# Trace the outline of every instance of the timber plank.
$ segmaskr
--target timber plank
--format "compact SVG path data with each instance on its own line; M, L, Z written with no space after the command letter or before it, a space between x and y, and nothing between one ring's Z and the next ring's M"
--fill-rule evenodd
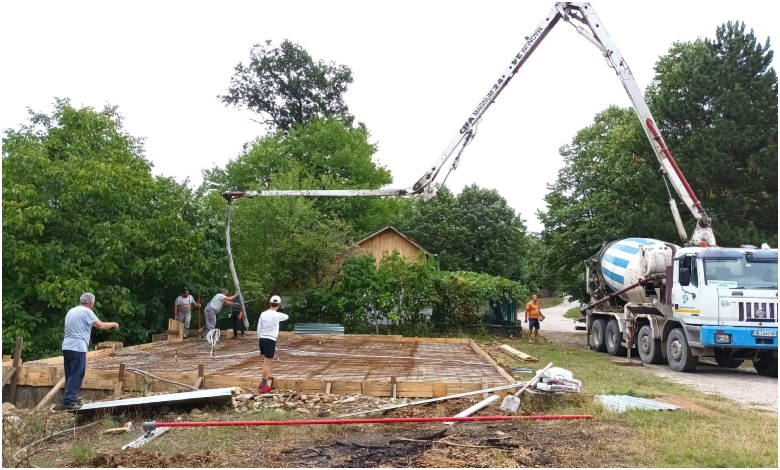
M534 357L517 350L505 344L500 345L500 349L511 356L521 360L525 362L538 362L538 359Z
M488 361L499 374L506 379L508 384L514 383L515 381L514 377L501 368L491 356L478 345L474 340L468 339L471 349L478 355Z
M51 400L60 389L64 386L65 382L65 376L58 381L47 395L35 406L34 410L40 410L44 408Z

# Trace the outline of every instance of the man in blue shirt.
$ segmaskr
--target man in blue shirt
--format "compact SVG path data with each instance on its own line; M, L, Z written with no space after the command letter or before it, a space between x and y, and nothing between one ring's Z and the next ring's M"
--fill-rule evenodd
M119 329L119 324L115 322L101 322L92 310L95 300L94 293L84 293L80 298L80 305L69 310L65 317L64 338L62 345L62 349L64 361L65 387L61 409L66 410L74 410L79 408L78 402L78 395L85 375L86 365L86 356L93 326L102 330L113 328Z

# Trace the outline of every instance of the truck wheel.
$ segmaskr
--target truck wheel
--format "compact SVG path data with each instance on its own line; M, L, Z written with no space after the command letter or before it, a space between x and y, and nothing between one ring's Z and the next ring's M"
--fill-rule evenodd
M740 359L735 359L728 356L727 353L723 353L722 350L718 350L716 349L714 358L716 363L721 367L730 368L737 368L743 364L744 360Z
M605 332L605 341L608 354L615 356L622 356L626 355L626 348L621 344L623 337L619 329L619 325L617 320L613 319L607 325Z
M597 319L593 321L591 329L591 344L594 351L601 352L606 352L605 336L606 322L604 319Z
M692 354L684 332L681 328L675 328L670 333L667 339L667 356L670 368L675 371L682 372L690 372L695 369L699 361L699 357Z
M657 339L653 338L652 329L649 325L641 326L637 339L637 345L638 353L643 363L652 364L658 364L662 362L662 356L661 341Z
M778 378L778 359L770 357L759 357L759 359L752 361L755 369L759 375Z

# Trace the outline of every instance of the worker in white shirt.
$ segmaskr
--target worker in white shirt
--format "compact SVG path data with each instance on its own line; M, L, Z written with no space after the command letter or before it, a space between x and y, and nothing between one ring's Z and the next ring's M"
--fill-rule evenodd
M262 313L259 318L257 330L259 341L260 352L263 357L262 376L262 382L259 389L260 393L268 393L274 389L267 383L270 375L271 362L275 354L276 341L279 333L279 323L288 319L288 315L279 311L281 304L280 296L274 295L270 299L270 308Z

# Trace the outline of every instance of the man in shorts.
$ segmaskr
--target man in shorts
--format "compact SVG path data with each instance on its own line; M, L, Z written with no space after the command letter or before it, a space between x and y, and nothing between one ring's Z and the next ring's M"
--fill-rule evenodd
M185 288L182 295L178 296L175 301L175 319L184 325L184 333L183 338L186 339L189 331L191 318L191 306L194 305L200 308L200 305L196 303L194 299L190 294L189 290Z
M274 389L268 383L270 372L271 362L275 354L276 341L279 331L279 323L288 319L288 315L278 311L281 306L281 300L279 296L273 295L270 300L270 308L262 313L259 317L257 331L259 339L259 345L261 354L263 358L262 375L262 382L259 389L260 393L269 393Z
M533 295L532 300L527 303L525 311L525 321L528 325L529 331L529 341L534 341L538 342L538 335L540 327L540 319L544 318L539 308L537 295Z

